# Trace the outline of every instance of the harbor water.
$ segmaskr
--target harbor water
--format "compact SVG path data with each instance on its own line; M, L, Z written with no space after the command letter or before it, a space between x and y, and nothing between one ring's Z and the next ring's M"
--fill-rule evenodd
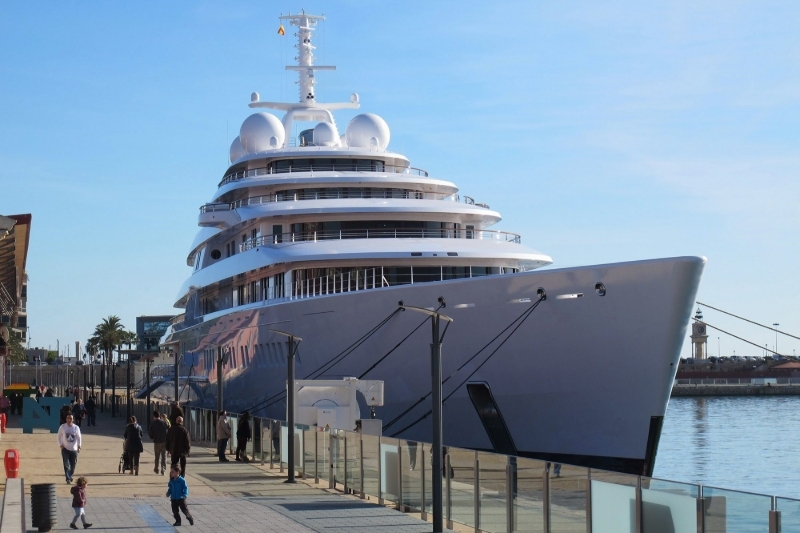
M800 397L790 396L751 397L684 397L671 399L663 428L653 477L800 499Z

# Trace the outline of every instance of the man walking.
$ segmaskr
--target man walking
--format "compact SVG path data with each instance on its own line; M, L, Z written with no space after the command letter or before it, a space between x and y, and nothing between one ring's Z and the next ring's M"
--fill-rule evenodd
M88 426L96 426L96 402L94 396L90 396L88 400L84 403L87 418L88 422Z
M80 428L82 423L82 420L85 416L85 407L81 399L79 397L72 406L72 412L74 419L75 424Z
M57 435L57 441L61 449L62 459L67 483L71 485L73 476L77 463L77 458L80 451L82 442L80 428L74 424L74 418L71 413L66 416L66 422L60 426Z
M217 451L219 462L229 462L225 454L231 434L231 427L227 417L227 413L224 410L220 412L216 428L217 434Z
M158 411L154 411L152 420L148 428L148 434L153 441L154 445L155 464L154 471L157 475L159 472L159 458L161 465L161 475L165 475L166 465L166 453L167 427L165 422L161 419Z
M178 416L173 424L167 432L167 449L171 455L171 465L173 466L180 463L181 475L185 477L186 459L191 447L190 438L188 431L183 425L183 416Z

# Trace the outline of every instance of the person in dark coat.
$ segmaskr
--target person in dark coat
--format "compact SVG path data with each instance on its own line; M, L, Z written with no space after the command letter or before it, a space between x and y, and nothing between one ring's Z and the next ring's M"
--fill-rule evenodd
M159 460L161 464L161 475L164 475L166 470L166 441L168 430L166 422L160 418L158 411L154 411L153 415L153 419L150 424L148 430L148 434L153 441L154 445L154 450L155 462L154 473L159 474Z
M85 403L85 408L87 417L87 421L89 426L96 426L96 402L94 396L90 396Z
M129 457L131 468L131 475L138 475L139 471L139 459L140 455L143 451L142 434L142 427L138 424L135 416L131 416L128 421L124 434L125 444L125 450Z
M169 418L171 425L175 425L176 419L179 417L184 417L184 412L180 406L179 402L174 402L170 413Z
M72 410L69 404L64 404L60 410L60 423L66 423L66 420L67 416L72 414Z
M252 438L252 433L250 423L250 415L248 411L245 411L239 418L236 436L237 434L237 447L235 460L241 462L249 462L249 459L246 454L246 449L247 441Z
M167 449L171 455L171 465L174 466L180 462L181 476L185 476L186 462L186 458L190 451L191 446L189 432L183 425L183 416L178 416L170 428L167 433Z
M85 415L86 410L84 405L81 399L78 399L73 405L72 409L72 413L75 420L75 424L79 427L81 427L81 423Z

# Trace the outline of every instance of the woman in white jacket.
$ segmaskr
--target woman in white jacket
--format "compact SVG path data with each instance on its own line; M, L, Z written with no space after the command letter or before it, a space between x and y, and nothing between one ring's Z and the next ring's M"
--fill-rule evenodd
M66 423L61 425L58 430L57 439L61 452L66 479L67 484L71 484L77 461L77 456L81 449L81 432L79 427L74 424L74 418L72 414L66 416Z

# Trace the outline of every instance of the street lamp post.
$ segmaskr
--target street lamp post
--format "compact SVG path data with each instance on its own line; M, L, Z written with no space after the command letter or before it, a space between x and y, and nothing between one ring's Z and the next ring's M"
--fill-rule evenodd
M297 347L302 340L302 338L286 332L274 329L269 331L288 337L289 341L287 373L287 428L288 432L287 443L287 455L288 477L285 483L295 483L295 443L294 441L295 433L295 357Z
M434 533L439 533L443 531L443 514L442 467L443 451L442 432L443 434L442 415L442 339L440 335L440 324L441 320L452 322L452 318L433 310L404 305L402 300L399 304L400 308L425 314L431 317L432 329L431 358L432 382L432 422L433 426L432 449L432 509L433 519L432 524ZM441 308L446 306L444 298L440 297L438 300Z
M773 325L775 329L775 354L779 356L778 347L778 332L777 327L781 324L777 323L773 323Z
M224 410L223 383L223 367L227 364L229 356L229 351L221 346L217 346L217 417Z

